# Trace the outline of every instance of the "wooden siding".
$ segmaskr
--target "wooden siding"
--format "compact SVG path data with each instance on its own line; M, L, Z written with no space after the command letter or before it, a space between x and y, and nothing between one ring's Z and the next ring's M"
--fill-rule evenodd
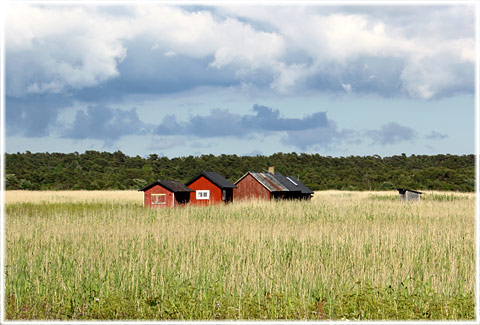
M200 205L204 205L217 204L222 202L222 190L210 181L203 176L202 176L192 183L188 185L189 188L195 191L190 193L190 200L191 204ZM197 190L210 190L210 195L209 199L205 199L197 200L196 195Z
M234 194L235 200L248 199L256 198L260 199L271 200L271 193L260 183L250 174L247 174L240 182L236 183L237 188L234 190Z
M174 203L174 193L173 193L159 185L156 185L144 192L144 206L146 207L161 208L170 207L174 206L173 201ZM152 194L165 194L166 196L166 203L164 204L152 204Z
M163 187L159 185L155 185L149 189L144 192L144 207L160 208L181 206L189 203L190 197L190 192L180 192L174 193ZM152 204L152 194L165 194L166 201L165 204Z

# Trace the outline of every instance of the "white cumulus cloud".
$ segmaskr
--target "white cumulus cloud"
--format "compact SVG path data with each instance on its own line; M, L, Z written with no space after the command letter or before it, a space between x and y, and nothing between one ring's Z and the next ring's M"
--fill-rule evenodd
M87 7L68 8L70 7L50 8L22 5L11 6L11 14L7 15L6 24L6 54L8 62L7 69L7 95L20 96L26 93L60 92L70 88L79 89L84 87L93 86L118 75L117 64L125 58L126 50L119 38L128 36L128 30L126 22L96 15Z
M473 89L473 64L475 60L474 29L474 17L472 5L455 6L422 7L418 6L404 7L397 10L385 8L383 16L379 8L367 7L363 10L350 10L318 6L309 8L301 7L252 7L246 6L225 8L229 13L273 26L278 34L282 36L290 51L303 52L309 57L309 69L303 69L303 74L295 74L295 80L299 82L314 75L330 75L337 76L348 70L352 62L367 57L396 60L403 62L403 68L397 81L401 89L413 98L429 99L452 89L465 88ZM366 81L371 81L369 72L365 71L366 75L360 77Z

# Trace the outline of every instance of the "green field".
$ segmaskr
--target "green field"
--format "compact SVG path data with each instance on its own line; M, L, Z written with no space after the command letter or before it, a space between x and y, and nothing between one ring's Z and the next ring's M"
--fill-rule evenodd
M60 319L64 320L105 319L197 320L234 319L388 320L411 319L445 320L474 319L475 255L475 194L427 192L421 202L400 202L395 192L347 192L333 191L317 192L311 202L236 202L227 206L151 209L142 207L141 192L43 192L7 191L5 216L6 240L6 295L6 319Z

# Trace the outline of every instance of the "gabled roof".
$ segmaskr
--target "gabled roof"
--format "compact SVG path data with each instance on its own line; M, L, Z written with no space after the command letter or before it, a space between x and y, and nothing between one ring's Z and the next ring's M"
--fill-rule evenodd
M236 186L225 178L219 174L214 172L202 172L188 181L185 185L188 186L194 182L202 176L206 178L217 186L222 189L227 188L236 188Z
M159 185L172 192L195 192L180 182L173 180L158 180L154 182L141 189L138 190L141 191L145 191L156 185Z
M240 178L235 184L237 184L245 177L249 174L261 184L270 192L298 192L304 194L313 194L314 192L312 191L302 183L292 176L286 177L279 173L272 174L268 172L248 172Z
M246 174L235 183L237 183L242 179L249 174L254 178L268 190L271 192L278 192L289 191L289 189L278 180L273 174L266 172L249 172Z

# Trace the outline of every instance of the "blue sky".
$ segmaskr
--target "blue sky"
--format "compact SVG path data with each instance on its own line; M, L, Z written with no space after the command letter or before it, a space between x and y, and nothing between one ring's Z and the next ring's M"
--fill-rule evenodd
M208 154L267 155L277 152L306 152L332 156L418 154L469 154L474 152L475 116L475 9L474 5L387 5L335 6L279 5L177 6L157 4L123 5L38 5L19 3L9 5L5 21L6 152L82 152L86 150L113 151L120 150L127 154L145 156L155 153L169 157Z

